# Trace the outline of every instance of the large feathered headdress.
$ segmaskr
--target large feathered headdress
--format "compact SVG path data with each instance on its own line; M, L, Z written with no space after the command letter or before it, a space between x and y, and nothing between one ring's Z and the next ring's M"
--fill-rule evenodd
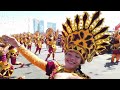
M74 51L80 54L80 55L85 62L86 59L89 63L91 61L96 53L97 52L99 53L105 49L106 49L106 46L109 45L109 33L107 29L108 29L108 26L102 26L102 24L104 20L104 18L100 19L99 16L100 16L100 12L98 11L96 12L91 16L93 17L89 17L89 14L86 12L85 11L83 15L78 15L78 14L76 15L74 21L71 21L70 18L67 18L66 23L62 25L63 27L62 36L63 34L64 44L65 42L64 46L65 52L69 51L70 50Z
M46 38L50 38L49 39L53 38L55 41L58 37L58 31L59 30L55 31L51 28L48 28L46 31Z

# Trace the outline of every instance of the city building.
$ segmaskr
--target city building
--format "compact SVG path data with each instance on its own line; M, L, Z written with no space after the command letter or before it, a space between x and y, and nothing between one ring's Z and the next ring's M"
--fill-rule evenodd
M41 20L39 22L39 29L40 33L44 33L44 22L45 21Z
M54 31L56 31L56 23L44 21L44 20L33 19L33 26L34 32L39 31L41 33L45 33L45 29L49 28L53 28Z
M53 28L54 31L56 31L56 23L48 22L47 23L47 28Z
M39 31L39 20L35 19L33 19L33 26L34 32Z

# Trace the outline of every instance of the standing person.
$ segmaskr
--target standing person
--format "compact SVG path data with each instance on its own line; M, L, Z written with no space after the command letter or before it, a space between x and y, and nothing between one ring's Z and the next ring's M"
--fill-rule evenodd
M51 55L52 53L53 61L55 59L55 55L56 47L56 41L58 37L58 32L55 32L52 28L48 28L46 32L46 39L47 37L46 41L47 39L48 52L49 52L47 56L46 61L48 60L48 59Z
M116 30L114 36L113 34L114 41L112 47L113 51L112 49L112 55L111 62L114 63L114 62L118 63L120 59L120 37L119 30ZM115 60L116 58L116 62Z
M67 19L65 24L61 25L63 26L62 36L63 35L65 41L64 44L65 52L64 50L65 56L65 65L61 65L55 61L50 61L48 62L39 58L34 54L28 50L18 42L17 41L15 38L8 36L2 36L5 42L9 43L14 46L18 48L19 52L29 61L36 66L45 71L46 71L46 75L49 75L49 79L90 79L90 77L82 72L81 70L81 66L83 63L84 65L86 61L91 62L97 50L97 52L99 52L105 49L107 45L109 45L110 44L105 42L109 41L106 39L110 36L109 35L105 35L104 32L107 32L108 27L105 27L99 28L103 22L103 18L101 19L99 18L100 12L95 12L93 15L91 20L89 20L89 14L86 12L85 12L82 17L82 19L81 20L80 15L76 15L74 21L72 22L71 20ZM97 30L97 32L94 32L94 30ZM82 25L81 23L82 21Z
M39 50L39 54L40 54L42 46L42 41L41 37L38 37L36 40L36 48L35 55Z
M11 60L11 64L14 65L20 65L20 69L21 68L25 65L22 63L17 61L17 56L18 58L19 53L16 47L12 46L11 46L7 49L9 50L7 54L7 58L9 62L9 58Z
M57 45L61 47L61 35L59 33L57 40Z
M31 51L32 45L32 41L30 37L28 37L27 48L28 49Z
M31 52L32 44L32 38L33 37L29 36L27 38L27 50L28 48Z

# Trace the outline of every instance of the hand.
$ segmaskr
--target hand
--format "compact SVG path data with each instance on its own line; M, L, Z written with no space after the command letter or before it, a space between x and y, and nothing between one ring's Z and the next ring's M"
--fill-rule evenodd
M19 47L21 44L13 37L5 35L3 35L2 38L4 43L8 43L15 47Z
M5 44L4 43L0 43L0 47L5 47Z

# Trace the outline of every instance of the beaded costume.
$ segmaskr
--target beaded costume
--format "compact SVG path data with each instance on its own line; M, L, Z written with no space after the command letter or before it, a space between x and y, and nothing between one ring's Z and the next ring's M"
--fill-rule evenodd
M114 39L114 41L112 45L112 55L111 62L114 63L114 61L117 62L119 61L120 57L120 40L119 42L120 38L119 30L116 30L113 37ZM116 61L115 60L116 57Z
M100 19L99 17L101 12L97 11L90 17L88 13L86 12L85 11L83 15L76 15L74 20L73 21L68 18L67 18L66 22L62 25L63 27L62 35L64 43L63 48L64 48L64 52L65 54L70 51L72 51L76 52L81 56L82 60L82 65L83 63L84 65L85 61L91 62L92 61L94 56L97 53L95 52L99 53L107 48L105 47L108 46L110 41L109 38L108 27L106 26L102 26L102 24L104 20L104 18ZM46 71L46 75L50 76L49 77L49 79L59 79L60 77L55 78L57 77L55 76L59 74L60 72L61 74L65 73L69 74L68 73L72 75L81 77L83 79L90 79L90 77L85 74L81 71L81 66L80 64L78 68L76 68L74 72L71 72L65 69L64 66L61 65L55 61L46 61L41 59L21 45L21 46L18 47L18 51L29 61L36 66L45 71ZM48 40L48 45L50 44L52 48L53 43L52 45L51 41L54 40L55 40L54 33L51 33L54 31L50 28L46 31L49 31L48 36L46 33L46 36ZM68 79L67 77L66 79ZM49 34L50 33L52 34Z
M46 32L46 44L48 47L48 51L49 53L46 59L47 62L47 60L50 56L52 54L53 55L53 59L54 61L55 54L54 54L56 50L56 40L58 37L58 32L55 32L52 28L48 28Z
M12 65L7 62L6 52L5 47L6 49L10 46L6 46L2 45L4 46L0 46L0 79L9 79L13 73L14 71L14 69Z

